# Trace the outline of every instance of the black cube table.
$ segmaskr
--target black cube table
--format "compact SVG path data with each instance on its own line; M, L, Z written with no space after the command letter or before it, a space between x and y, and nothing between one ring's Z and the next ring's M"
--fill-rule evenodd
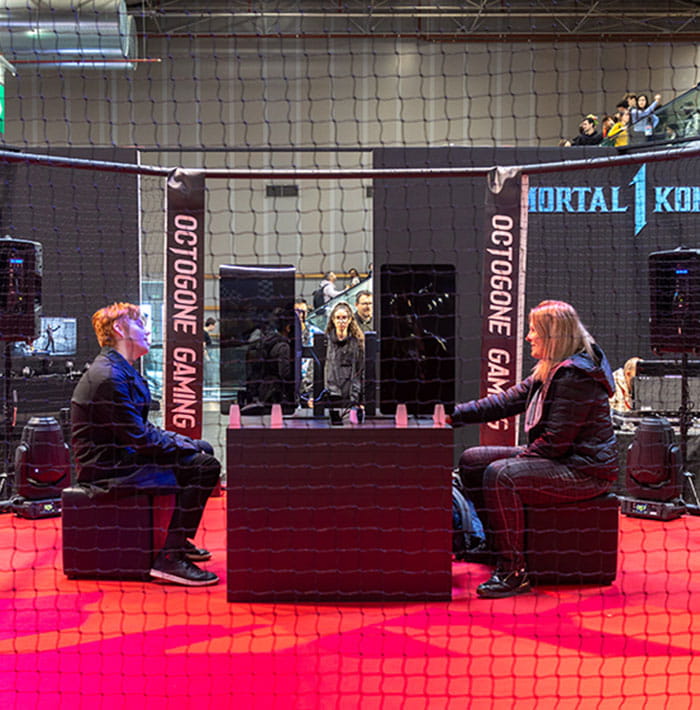
M260 418L243 419L242 427L227 429L227 597L230 602L325 601L449 600L451 596L451 475L453 456L453 430L433 427L432 421L411 421L406 428L395 428L393 420L370 420L360 425L333 426L324 420L286 419L282 428L268 428Z

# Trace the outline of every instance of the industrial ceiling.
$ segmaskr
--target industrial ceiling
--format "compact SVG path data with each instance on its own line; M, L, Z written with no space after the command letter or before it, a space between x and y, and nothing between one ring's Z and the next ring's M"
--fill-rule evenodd
M295 41L364 38L412 39L419 42L694 42L700 40L700 1L678 0L659 2L632 0L475 0L464 2L390 2L359 0L325 1L297 0L0 0L0 58L16 64L51 64L104 67L133 66L133 62L148 61L149 39L187 37L193 39L216 38Z
M485 0L466 2L392 2L349 0L320 2L311 0L282 1L228 0L131 0L127 5L129 13L135 18L140 32L147 35L166 34L213 35L307 37L350 36L396 36L421 38L427 41L564 41L625 41L657 39L688 39L700 37L700 3L686 0L661 1L593 0Z

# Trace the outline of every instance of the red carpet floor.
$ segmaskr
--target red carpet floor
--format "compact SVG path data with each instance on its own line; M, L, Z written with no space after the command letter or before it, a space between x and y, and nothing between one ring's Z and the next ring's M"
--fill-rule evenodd
M700 707L700 528L700 517L685 516L669 523L622 517L618 579L609 587L540 587L531 595L496 601L475 599L473 588L489 574L481 565L455 564L453 598L449 603L337 605L289 604L230 604L226 602L224 498L211 500L201 540L216 556L207 566L223 578L217 587L192 589L137 582L70 581L61 573L60 518L29 521L10 515L0 515L1 620L0 629L0 709L63 708L193 709L220 708L340 709L511 708L651 709Z

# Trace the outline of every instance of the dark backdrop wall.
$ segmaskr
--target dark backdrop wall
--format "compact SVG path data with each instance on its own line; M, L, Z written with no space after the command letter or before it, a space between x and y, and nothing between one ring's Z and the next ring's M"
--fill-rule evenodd
M101 306L117 300L139 302L139 245L138 178L132 175L26 164L14 164L2 166L0 226L3 235L40 242L43 247L42 315L77 319L77 353L72 356L18 358L13 363L13 370L18 374L26 363L39 372L64 373L66 360L72 360L78 368L95 356L99 349L90 322L91 314ZM70 386L49 381L30 384L19 378L17 384L20 407L20 421L34 410L44 413L54 412L58 397L62 402ZM136 152L131 149L96 149L65 150L61 155L94 160L136 163Z
M530 176L527 246L526 311L547 297L570 301L606 351L614 367L621 366L629 356L653 357L649 347L648 257L650 252L696 245L700 214L697 159L566 172ZM455 264L457 272L456 398L459 402L479 395L483 248L485 244L484 213L486 178L429 179L395 179L376 180L374 187L374 266L376 274L384 263ZM491 149L493 148L378 149L374 153L374 168L494 166L521 165L618 154L610 148ZM476 440L476 427L462 435L469 444ZM525 349L524 369L533 365Z
M696 248L700 223L700 193L697 158L570 173L535 176L530 179L531 202L529 211L528 260L526 291L528 308L547 296L573 302L615 366L621 366L630 356L655 357L650 350L649 324L650 302L648 258L651 252L674 249L681 245ZM567 186L584 195L589 210L593 208L592 200L610 210L592 212L550 211L550 195L558 195L569 196L561 189Z
M139 248L138 179L134 175L24 164L16 164L4 167L4 182L0 189L3 199L0 228L3 235L40 242L43 246L44 265L43 278L43 316L77 317L77 361L81 362L94 356L97 346L90 323L90 316L100 306L116 300L139 301ZM137 163L134 149L95 149L65 150L62 155L98 161Z

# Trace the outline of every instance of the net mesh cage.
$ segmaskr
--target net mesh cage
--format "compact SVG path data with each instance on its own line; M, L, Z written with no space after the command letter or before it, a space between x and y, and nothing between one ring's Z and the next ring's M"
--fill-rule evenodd
M7 1L0 3L0 217L2 235L42 245L41 313L31 337L5 344L3 468L0 491L2 610L0 703L19 708L215 707L227 702L250 708L556 708L692 707L698 694L697 498L693 472L700 462L695 417L699 342L665 350L651 335L650 255L683 249L659 308L687 307L670 327L690 329L700 313L700 274L694 273L700 196L699 16L695 3L591 2L243 2ZM158 584L144 575L67 573L59 491L28 485L16 455L32 417L53 417L70 449L70 399L77 380L99 351L90 320L93 311L116 300L138 303L146 314L153 344L139 365L156 402L149 420L164 426L167 315L166 240L168 180L180 170L204 177L201 319L215 322L202 352L201 436L212 444L224 470L221 491L211 498L195 541L214 555L201 565L221 577L220 585L200 589ZM449 476L463 449L478 444L484 429L444 427L438 411L479 396L501 364L482 349L490 315L508 312L514 378L526 377L533 365L525 340L528 310L547 298L571 302L620 375L630 357L646 362L624 408L612 410L621 469L611 493L629 499L626 458L640 420L666 418L684 455L672 500L651 489L611 515L585 512L565 534L566 510L538 516L538 543L559 549L561 564L602 554L608 568L590 577L538 581L530 594L499 600L477 599L474 589L489 577L494 559L484 553L453 559ZM291 322L291 407L280 430L270 428L270 406L255 411L254 419L273 433L256 441L244 425L232 435L231 405L251 406L245 348L229 310L241 293L226 269L292 267L284 310L305 301L307 326L321 345ZM363 426L352 406L343 411L343 427L331 425L323 384L324 333L335 302L355 303L364 294L373 299ZM156 526L162 501L142 497L109 510L93 541L81 534L79 545L99 561L129 547L135 511ZM495 178L499 175L517 185L510 214L518 225L495 266L489 255ZM268 319L278 283L262 275L255 301ZM311 425L289 432L289 420L321 423L333 443L315 442ZM316 309L313 296L331 275L338 296Z

